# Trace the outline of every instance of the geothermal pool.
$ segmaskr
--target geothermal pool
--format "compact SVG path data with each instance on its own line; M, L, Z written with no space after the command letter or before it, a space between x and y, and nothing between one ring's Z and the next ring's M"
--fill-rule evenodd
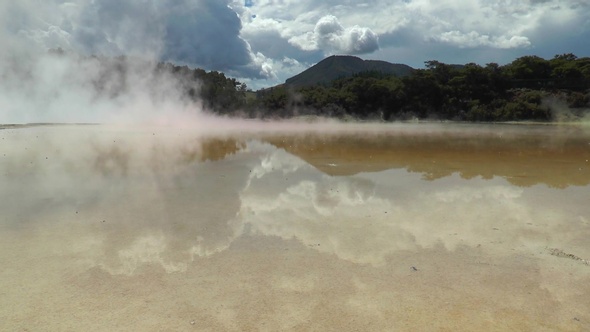
M0 331L392 331L471 331L475 330L590 331L590 127L570 125L354 124L259 124L209 130L148 126L62 125L0 128Z

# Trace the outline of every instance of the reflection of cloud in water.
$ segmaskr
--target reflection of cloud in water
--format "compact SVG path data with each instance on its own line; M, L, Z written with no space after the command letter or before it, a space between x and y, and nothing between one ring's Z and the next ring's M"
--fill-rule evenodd
M559 240L565 238L578 246L568 249L581 257L590 257L590 253L581 240L585 233L572 231L576 228L570 221L587 220L590 211L581 211L585 205L579 200L587 193L587 188L570 188L559 192L550 188L535 186L519 189L501 178L465 180L456 174L437 180L436 185L422 179L421 175L398 169L344 176L329 176L302 159L266 143L251 141L246 144L226 138L210 139L183 133L139 130L122 132L106 127L67 128L56 133L55 128L3 132L5 152L10 156L1 160L4 199L0 206L12 227L41 222L51 216L65 229L76 227L76 251L88 266L99 266L114 274L132 274L145 265L162 266L167 272L184 271L193 261L228 249L237 237L251 233L298 239L303 244L320 252L333 254L342 259L357 263L383 265L393 252L440 247L452 251L461 246L510 249L521 247L559 246Z
M365 172L376 172L394 168L420 173L428 180L435 180L459 173L464 180L479 177L490 179L496 176L504 177L513 185L527 187L542 183L555 188L565 188L569 186L587 186L590 182L590 148L590 131L583 127L572 126L469 125L465 124L429 125L397 125L388 126L388 130L299 135L272 136L267 138L269 142L305 160L326 174L347 176Z
M61 126L2 131L2 149L3 157L0 161L0 176L2 180L0 208L6 221L2 226L16 229L26 227L46 227L49 219L51 228L63 228L64 232L72 233L72 250L82 256L85 266L97 265L114 274L130 274L143 265L160 265L169 272L186 270L187 263L200 256L207 256L227 248L232 239L241 234L241 224L235 220L240 205L238 193L244 186L248 175L247 158L242 157L238 163L234 154L245 146L235 140L219 138L212 139L185 132L174 132L147 128L121 131L114 128L99 126Z
M164 236L146 236L137 238L129 247L118 250L118 258L120 262L120 266L117 268L113 268L105 264L101 264L104 268L112 274L124 274L131 275L141 264L160 264L168 273L175 272L186 271L187 265L183 262L168 262L161 256L167 248Z
M241 193L241 214L244 222L251 224L252 231L281 237L285 239L296 238L306 245L319 251L334 254L341 258L354 262L381 265L385 263L388 255L399 250L413 250L421 248L433 248L440 245L451 251L462 245L474 247L480 245L491 247L498 246L508 251L518 247L540 247L550 239L546 232L559 228L571 218L566 212L557 210L551 205L534 205L523 196L525 189L512 186L502 179L496 178L489 180L475 179L465 180L456 175L440 180L434 188L421 179L419 175L400 170L395 170L345 177L334 177L326 175L301 160L281 150L274 150L253 170L248 187ZM533 187L525 190L551 191L553 189ZM533 225L546 225L542 231ZM268 164L268 160L275 160L271 168ZM290 174L286 176L283 169L288 169Z
M500 201L512 202L512 200L520 197L523 191L523 190L511 188L507 186L493 186L484 191L472 188L467 188L463 187L453 189L443 192L436 192L435 195L436 200L446 203L453 203L457 202L464 203L471 203L483 199L490 199Z
M588 267L572 259L550 255L543 247L557 248L585 259L590 258L590 207L587 203L590 187L572 186L559 190L540 185L519 188L497 174L485 180L477 176L467 181L458 171L431 182L407 168L390 169L383 160L350 160L358 165L366 163L385 168L368 168L351 176L329 176L317 166L333 163L346 170L340 159L323 158L310 165L307 159L259 141L242 143L223 137L215 140L169 130L147 131L94 126L10 131L0 131L0 208L3 218L0 222L0 281L4 287L0 301L0 330L87 330L92 328L138 330L185 330L189 328L220 330L253 330L264 325L270 330L387 330L429 326L436 330L579 330L588 326L589 296ZM418 151L426 162L433 150ZM339 146L344 156L351 151Z

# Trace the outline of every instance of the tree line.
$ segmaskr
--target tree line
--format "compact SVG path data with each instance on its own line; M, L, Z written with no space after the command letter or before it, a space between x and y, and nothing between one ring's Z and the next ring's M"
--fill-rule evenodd
M549 121L555 117L555 103L566 106L574 111L582 112L590 106L590 58L579 58L572 54L562 54L548 60L535 56L523 56L504 66L493 63L483 66L473 63L462 65L452 65L434 61L426 61L424 69L415 70L409 76L399 77L373 72L360 73L351 77L334 80L328 85L318 85L294 89L284 85L259 92L256 107L269 116L315 115L337 117L351 117L361 119L396 120L419 119L440 119L464 121L516 121L520 120Z
M586 111L590 106L590 57L579 58L572 54L561 54L549 60L536 56L523 56L504 66L492 62L483 66L473 63L462 65L445 64L434 60L425 62L425 68L414 70L411 74L401 77L374 71L359 73L353 76L336 79L329 83L295 88L287 85L282 85L253 92L245 84L218 71L210 71L167 63L150 64L147 68L153 71L150 79L157 80L172 77L180 90L180 95L188 101L202 104L204 108L216 114L232 116L274 118L284 118L302 115L313 115L330 117L381 120L387 121L415 119L430 119L468 121L516 121L520 120L551 121L555 115L555 104L566 106L576 113ZM122 56L118 57L91 57L100 63L101 73L92 81L98 94L112 96L123 93L128 89L128 75L133 64L137 68L138 59ZM61 50L51 50L52 55L65 56Z

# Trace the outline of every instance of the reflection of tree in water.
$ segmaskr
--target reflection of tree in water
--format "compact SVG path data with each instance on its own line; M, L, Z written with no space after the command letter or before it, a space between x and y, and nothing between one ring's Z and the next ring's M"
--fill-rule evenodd
M272 144L302 158L326 174L335 175L350 175L362 172L375 172L393 168L405 168L411 172L422 173L425 180L436 180L458 172L462 178L469 179L479 177L490 179L496 176L504 177L513 184L519 186L530 186L540 183L556 188L564 188L571 185L584 186L590 184L590 137L581 130L562 131L558 128L545 126L546 131L534 130L524 127L506 130L506 127L499 126L497 132L472 133L465 131L429 133L407 133L383 132L375 134L359 133L360 134L307 135L277 136L266 139Z
M120 131L107 127L78 128L70 127L72 132L64 130L41 141L35 137L39 131L19 131L11 138L14 148L10 159L4 158L0 166L5 175L1 192L17 194L12 206L3 205L4 216L15 222L45 220L44 216L63 213L63 219L70 227L83 229L84 236L92 239L86 253L93 263L113 273L130 274L142 265L161 264L167 271L180 269L197 256L205 256L226 248L240 231L241 226L236 218L240 207L239 193L245 185L249 170L248 165L222 161L244 148L245 144L230 138L207 138L196 135L172 135L165 132L139 131ZM5 176L11 173L15 174L10 180Z
M151 171L160 172L167 170L171 164L189 164L194 162L213 161L218 161L236 153L245 148L245 143L233 138L199 137L187 142L183 142L180 146L176 147L155 144L150 147L147 160L141 160L142 166L146 163L150 167ZM105 176L110 176L114 175L123 176L127 176L130 169L143 171L143 167L136 167L139 165L130 165L134 160L142 157L138 155L137 147L124 140L119 139L108 143L100 143L94 142L91 144L92 156L92 169L97 172Z
M117 144L114 140L112 145L103 146L95 144L93 148L95 152L95 156L93 166L95 170L105 176L117 174L117 175L126 176L128 172L129 164L129 157L131 152L129 148L121 144Z
M245 143L232 138L215 138L204 138L194 142L194 144L187 146L181 147L181 159L186 162L201 161L216 161L221 160L245 148Z

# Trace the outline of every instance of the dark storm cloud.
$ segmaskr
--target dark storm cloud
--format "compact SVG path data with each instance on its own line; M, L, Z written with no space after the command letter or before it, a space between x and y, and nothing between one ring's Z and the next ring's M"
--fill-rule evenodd
M241 37L242 23L235 11L229 7L230 0L126 0L101 0L62 2L56 1L40 4L32 0L24 0L18 3L0 4L3 31L15 36L25 37L33 44L42 48L55 48L60 47L87 54L118 55L136 55L230 73L236 76L255 78L265 78L270 70L264 68L265 58L252 52L248 43Z
M165 30L163 58L175 61L181 61L189 63L203 63L214 69L237 69L249 65L251 61L249 46L240 36L241 22L236 13L227 6L227 1L211 0L202 0L195 3L184 2L176 4L170 14L165 19Z
M74 30L74 39L81 48L88 53L101 53L105 54L122 53L137 53L141 54L147 52L153 54L158 51L162 30L162 14L152 1L144 0L120 1L116 0L93 1L83 7Z
M255 63L247 42L240 37L241 22L237 15L228 5L228 1L210 0L170 0L162 2L139 0L121 2L117 0L94 1L85 8L81 16L80 26L93 27L89 29L80 28L76 34L77 40L89 51L95 51L99 48L116 45L121 51L158 54L162 60L191 64L213 70L228 71L250 77L262 77L261 71ZM113 47L105 50L111 53Z
M530 38L534 46L535 46L531 52L543 57L552 57L557 54L568 53L574 53L579 56L590 56L590 43L587 42L590 40L590 4L572 4L572 8L579 10L584 10L585 15L581 15L565 20L556 20L554 16L546 15L539 20L539 24L542 28L530 32Z

